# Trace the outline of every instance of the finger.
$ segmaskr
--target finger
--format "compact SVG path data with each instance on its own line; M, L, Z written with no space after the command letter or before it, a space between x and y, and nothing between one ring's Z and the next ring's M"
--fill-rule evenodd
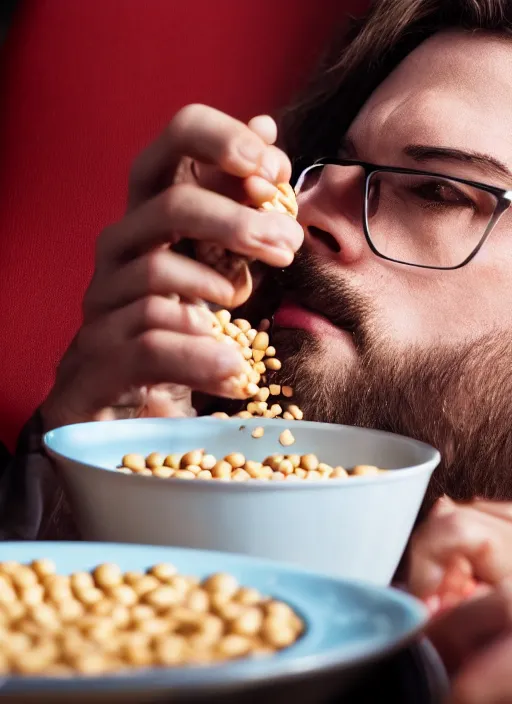
M512 502L500 501L492 501L480 500L472 503L471 505L474 509L512 523Z
M233 284L209 267L184 256L166 249L159 249L131 261L110 273L106 272L97 278L85 296L83 308L85 321L90 320L104 313L127 305L137 300L153 296L167 297L175 295L188 300L200 299L229 308L235 294Z
M277 127L276 123L272 117L268 115L260 115L252 118L248 123L248 127L257 134L268 144L274 144L277 139Z
M132 209L172 183L176 168L182 156L188 156L198 161L209 164L215 164L228 173L243 178L256 172L271 181L277 180L279 164L263 139L245 124L215 109L202 105L190 105L180 110L160 136L135 161L130 177L129 192L129 209Z
M508 522L464 506L458 506L454 511L435 516L424 524L413 538L411 543L409 575L409 589L421 599L436 593L440 586L447 569L454 557L459 556L469 561L475 578L488 584L495 584L512 572L512 555L508 547L512 538L512 527Z
M105 349L114 347L149 330L154 329L172 331L186 335L197 336L213 335L212 315L209 311L196 305L183 303L160 296L152 295L137 300L124 307L116 309L106 315L102 315L90 323L83 326L76 339L76 344L81 353L85 355L100 355Z
M303 230L293 218L277 212L260 212L213 193L189 184L183 184L171 188L143 205L123 219L119 224L110 227L98 237L97 254L99 264L126 260L163 244L176 242L183 238L211 241L237 253L260 260L272 266L283 267L290 264L303 239Z
M455 673L478 650L486 646L496 638L512 627L512 605L510 587L505 583L503 586L494 590L488 595L465 602L456 608L433 619L427 627L427 634L438 651L449 673Z
M207 337L185 335L161 330L150 330L136 338L102 350L100 354L82 358L73 380L73 386L66 396L68 414L75 418L89 418L101 409L111 406L127 389L164 384L180 385L215 396L240 397L232 380L245 370L245 361L237 348Z
M504 704L512 701L512 678L509 665L512 661L512 634L501 638L476 657L469 661L467 665L453 682L450 704Z

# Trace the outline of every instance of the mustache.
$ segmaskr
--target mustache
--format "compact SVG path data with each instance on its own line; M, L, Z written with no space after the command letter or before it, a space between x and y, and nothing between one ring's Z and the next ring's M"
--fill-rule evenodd
M282 297L287 297L306 308L325 316L334 325L352 333L356 346L363 349L368 347L371 336L371 321L376 315L375 307L366 295L358 289L341 273L333 272L333 264L327 264L311 253L301 249L290 266L275 273L276 284L281 288Z

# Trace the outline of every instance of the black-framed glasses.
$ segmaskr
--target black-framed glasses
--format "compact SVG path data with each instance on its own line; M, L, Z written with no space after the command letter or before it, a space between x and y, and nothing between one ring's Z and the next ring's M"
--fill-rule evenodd
M327 186L340 189L340 198L350 198L354 191L347 188L347 168L358 169L362 198L362 221L365 237L370 248L377 256L393 262L423 268L449 270L457 269L469 263L481 248L502 215L512 205L512 191L465 179L420 170L382 166L351 159L322 158L304 169L296 182L295 189L297 195L313 188Z

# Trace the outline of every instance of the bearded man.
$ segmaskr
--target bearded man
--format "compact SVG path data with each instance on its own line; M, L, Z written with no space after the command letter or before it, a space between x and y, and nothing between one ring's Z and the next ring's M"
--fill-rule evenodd
M512 571L510 506L488 500L512 499L511 450L508 409L512 352L512 140L509 125L512 108L512 7L504 0L380 0L327 59L306 96L290 109L282 124L280 150L274 121L258 116L245 125L211 108L197 105L184 108L133 165L126 216L99 235L95 273L84 301L84 323L58 369L54 388L23 434L16 457L6 460L2 481L2 528L4 537L44 537L56 530L65 535L60 489L40 446L41 432L64 424L139 414L172 416L211 411L205 399L234 397L230 379L242 369L239 351L218 342L208 333L206 312L189 301L200 299L231 309L237 302L236 287L218 273L166 246L187 239L210 241L260 263L245 314L273 316L273 341L284 363L281 382L291 384L307 419L377 427L423 439L440 449L444 458L430 485L424 513L444 494L459 502L479 498L471 505L439 503L413 539L408 584L417 595L434 597L453 557L461 554L486 595L454 611L432 631L441 652L451 653L457 701L505 701L512 684L503 667L511 651L507 580ZM275 184L292 178L297 180L299 223L281 213L256 211L250 204L274 195ZM176 175L186 169L189 179L176 184ZM492 658L479 651L491 641Z

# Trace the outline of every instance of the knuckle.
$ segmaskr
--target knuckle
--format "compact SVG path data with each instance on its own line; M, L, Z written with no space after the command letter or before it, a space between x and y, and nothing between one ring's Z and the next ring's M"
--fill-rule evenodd
M162 289L163 282L166 277L167 267L167 257L169 253L162 250L156 250L149 253L146 257L144 276L145 274L146 284L145 288L148 294L154 293Z
M169 310L168 301L161 296L149 295L140 300L140 311L141 325L142 329L147 330L153 329L161 326L168 316Z
M140 334L137 339L137 347L138 357L141 361L143 365L149 365L157 359L161 348L161 338L159 333L160 332L154 329L150 329Z
M251 234L253 230L253 224L252 213L248 208L240 207L235 210L232 215L230 224L231 226L231 236L235 238L240 243L246 245L251 241Z
M172 134L188 127L191 123L194 123L204 117L204 112L209 109L205 105L198 103L192 103L183 107L177 112L169 123L168 127L168 131Z
M161 199L162 207L166 216L169 218L175 217L177 211L183 209L189 200L192 193L197 193L197 188L191 184L185 183L179 183L171 186L166 190Z

